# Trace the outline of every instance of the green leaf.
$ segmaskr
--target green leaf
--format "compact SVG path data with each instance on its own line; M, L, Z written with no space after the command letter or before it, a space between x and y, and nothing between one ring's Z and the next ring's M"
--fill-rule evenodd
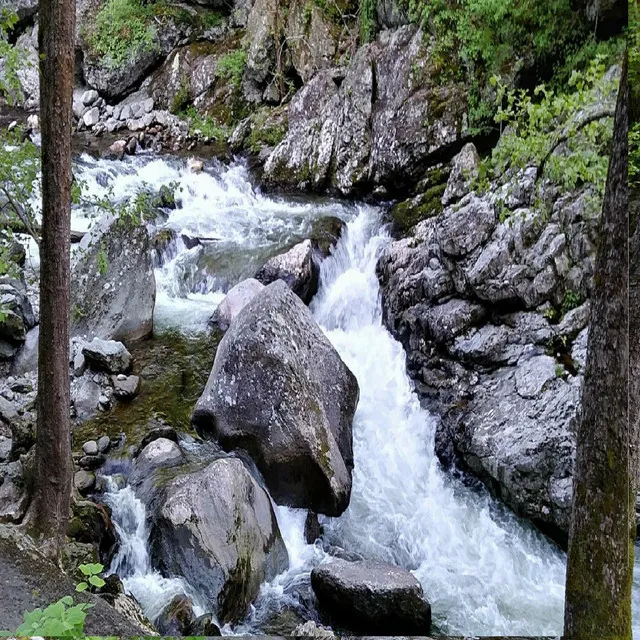
M98 588L102 588L105 584L104 580L98 576L94 575L92 575L89 579L90 584Z
M76 585L76 590L77 592L81 592L85 591L88 587L89 586L87 582L81 582Z
M69 595L62 597L61 600L59 601L68 606L72 606L74 602L73 597Z

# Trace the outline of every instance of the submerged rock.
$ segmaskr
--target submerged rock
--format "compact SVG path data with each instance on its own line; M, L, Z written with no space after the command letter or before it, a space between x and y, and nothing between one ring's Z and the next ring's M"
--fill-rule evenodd
M153 485L149 511L152 520L151 537L151 551L154 564L168 575L182 576L214 605L218 619L222 622L237 621L245 615L250 604L257 595L261 584L287 568L288 558L268 494L249 473L240 459L228 457L215 460L198 469L175 467L169 472L165 471L150 481Z
M311 583L321 608L333 623L341 625L356 633L383 635L429 635L431 630L431 608L423 593L421 585L410 572L393 565L370 561L351 562L336 559L313 569L311 576Z
M200 435L217 439L225 449L244 448L252 456L263 475L272 496L277 503L312 509L317 512L338 516L348 507L351 489L351 471L353 467L352 422L359 396L357 381L315 322L309 311L282 281L276 281L261 292L239 314L219 345L213 368L205 389L195 408L193 422Z

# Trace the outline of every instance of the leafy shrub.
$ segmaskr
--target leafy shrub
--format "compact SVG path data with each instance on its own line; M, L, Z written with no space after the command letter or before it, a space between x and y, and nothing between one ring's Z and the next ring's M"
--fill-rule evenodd
M242 79L246 62L246 52L242 49L236 49L224 55L217 61L216 72L216 77L227 79L233 87L239 87Z
M219 124L212 118L208 116L199 114L193 105L179 115L188 122L191 132L198 130L205 137L220 142L225 141L229 134L229 128Z
M365 43L370 42L373 38L375 34L376 20L376 4L375 0L360 0L360 37L362 42Z
M494 77L493 82L497 92L497 107L496 121L506 128L489 161L488 173L495 178L509 169L521 169L531 166L537 167L541 175L569 190L585 183L595 184L600 190L604 189L608 164L608 150L612 135L613 107L604 106L603 97L609 98L613 104L617 83L605 78L605 66L598 57L585 73L573 72L569 82L570 91L560 92L541 85L536 88L533 97L523 90L510 89ZM483 165L485 176L487 167Z
M92 51L96 57L104 58L105 65L110 68L118 68L137 55L146 51L153 51L159 47L156 29L153 22L155 5L144 3L140 0L108 0L95 17L95 21L88 38Z

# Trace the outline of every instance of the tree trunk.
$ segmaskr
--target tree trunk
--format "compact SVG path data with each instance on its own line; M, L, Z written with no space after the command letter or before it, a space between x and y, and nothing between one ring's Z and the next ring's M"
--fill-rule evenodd
M565 608L565 635L569 638L604 638L631 639L631 595L635 533L634 484L629 406L629 247L627 163L628 100L627 67L625 59L615 117L613 145L603 206L600 240L595 269L595 284L592 298L587 361L582 397L582 414L577 436L573 507L569 539Z
M40 89L42 148L42 218L40 302L40 322L36 454L32 517L30 521L33 532L40 537L47 552L58 555L65 538L69 515L72 474L69 411L69 329L70 275L71 155L72 99L74 66L75 0L39 0Z

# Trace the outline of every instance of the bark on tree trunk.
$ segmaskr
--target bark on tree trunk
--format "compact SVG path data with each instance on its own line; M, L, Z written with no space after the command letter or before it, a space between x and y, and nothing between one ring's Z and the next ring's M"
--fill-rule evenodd
M569 638L604 638L631 639L631 594L635 532L635 520L629 403L629 239L627 164L628 150L628 103L627 66L625 60L616 110L613 144L603 208L599 248L596 261L594 294L592 298L587 361L582 397L582 412L577 438L572 519L570 528L565 605L565 635Z
M72 472L69 413L70 400L69 393L70 217L72 175L71 166L72 93L73 89L75 28L75 0L39 0L40 91L42 146L42 214L39 363L38 386L38 412L33 507L30 523L33 531L41 537L46 551L54 555L58 554L64 542L69 515Z

